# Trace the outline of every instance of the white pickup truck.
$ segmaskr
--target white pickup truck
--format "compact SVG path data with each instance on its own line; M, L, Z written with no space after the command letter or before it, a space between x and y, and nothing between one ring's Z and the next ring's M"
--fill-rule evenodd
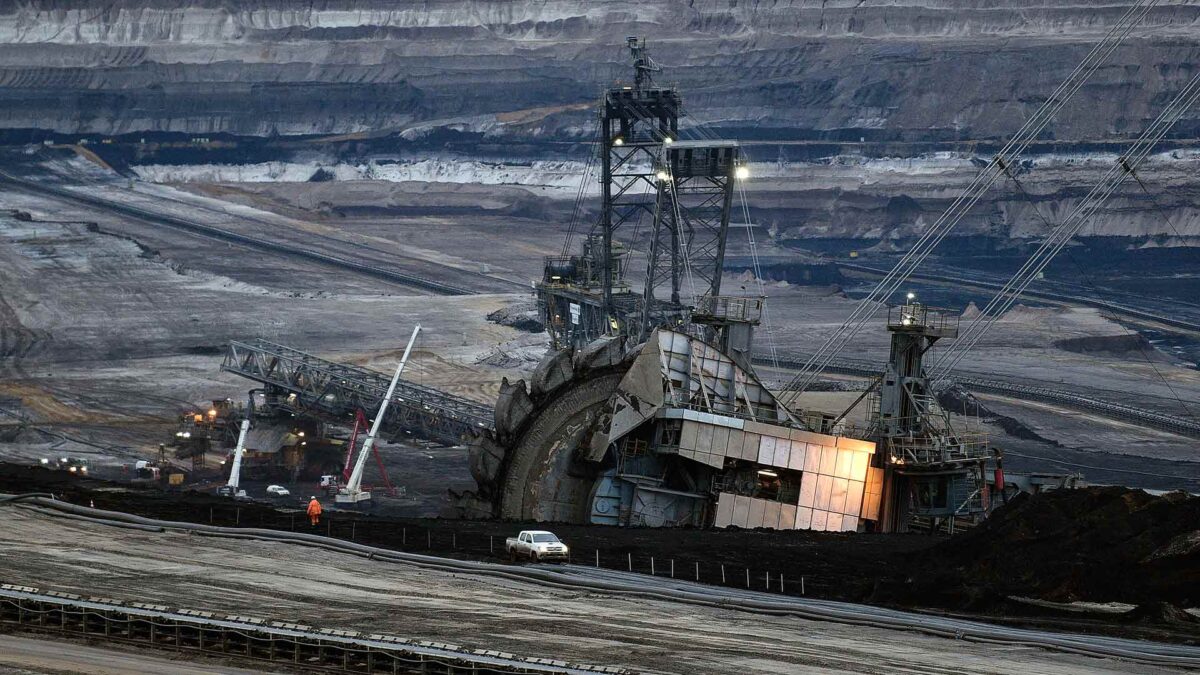
M511 560L515 561L520 558L527 558L532 562L551 560L567 560L569 556L569 547L552 533L547 531L528 530L520 532L517 537L510 537L506 539L506 547Z

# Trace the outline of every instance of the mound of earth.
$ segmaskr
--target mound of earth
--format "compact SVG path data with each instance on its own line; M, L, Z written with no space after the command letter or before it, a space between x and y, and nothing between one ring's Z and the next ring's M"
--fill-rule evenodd
M1195 607L1200 601L1200 499L1180 492L1159 496L1123 487L1097 487L1019 496L995 512L985 523L914 557L905 582L877 589L876 601L909 601L928 605L967 608L1015 595L1059 602L1120 602L1152 606L1161 602L1183 607Z
M495 323L531 333L542 333L546 328L541 321L536 304L532 301L521 301L499 309L487 315L488 320Z
M1090 336L1057 340L1053 343L1056 348L1075 353L1088 354L1125 355L1133 352L1153 353L1153 347L1145 337L1139 334L1129 334L1127 335L1099 336Z

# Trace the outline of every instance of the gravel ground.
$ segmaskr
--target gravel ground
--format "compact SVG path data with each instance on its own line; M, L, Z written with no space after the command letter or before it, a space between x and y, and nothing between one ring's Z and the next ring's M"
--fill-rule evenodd
M1163 672L1148 667L1016 647L993 647L899 632L778 617L765 617L671 603L547 589L515 582L425 571L283 544L218 540L178 534L157 534L86 526L18 509L6 512L6 526L0 534L0 572L6 581L65 591L264 616L324 626L375 631L597 664L619 665L647 672L696 673L920 672L991 673L1002 663L1005 670L1072 673Z

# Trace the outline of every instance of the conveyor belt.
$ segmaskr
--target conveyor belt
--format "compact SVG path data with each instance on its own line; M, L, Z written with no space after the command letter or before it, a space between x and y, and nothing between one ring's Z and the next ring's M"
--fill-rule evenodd
M364 368L328 361L294 349L262 340L248 342L230 342L221 369L294 394L285 404L296 411L323 416L342 421L352 420L356 410L373 411L378 410L390 382L389 376ZM457 443L473 431L491 428L495 421L492 407L403 379L398 383L381 430L385 437L395 438L406 431L444 442Z
M315 627L240 615L218 615L207 611L75 595L4 583L0 588L0 623L79 637L147 645L173 650L289 664L337 672L384 673L439 673L448 675L553 674L584 675L629 673L623 669L582 665L544 658L525 658L492 650L470 650L451 644L413 640L395 636Z

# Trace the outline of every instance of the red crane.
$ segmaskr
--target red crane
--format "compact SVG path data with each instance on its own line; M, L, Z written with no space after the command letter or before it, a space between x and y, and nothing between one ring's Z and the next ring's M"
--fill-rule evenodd
M343 484L350 480L352 460L357 447L360 430L364 431L368 428L369 424L362 410L356 410L356 417L350 441L348 445L342 475ZM375 459L388 495L395 497L396 491L391 482L378 450L377 446L372 446L372 453Z

